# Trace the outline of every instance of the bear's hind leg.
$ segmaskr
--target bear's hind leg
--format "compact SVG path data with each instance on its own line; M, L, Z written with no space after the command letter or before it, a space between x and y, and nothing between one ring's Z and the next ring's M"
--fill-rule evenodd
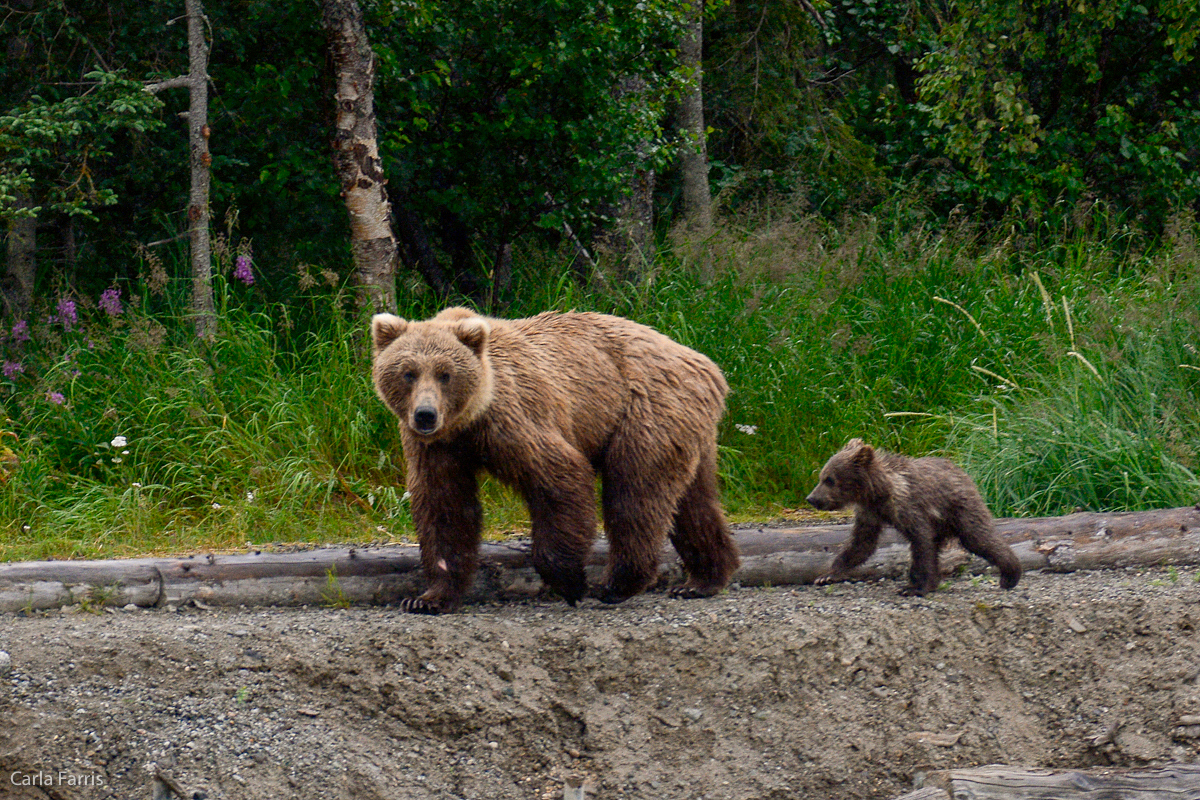
M719 501L716 468L716 448L714 443L704 450L694 478L677 505L671 540L686 570L688 578L684 584L670 591L673 596L687 598L712 596L723 590L740 564L738 549L732 538Z
M1019 559L1011 548L997 536L990 515L986 518L969 518L962 521L958 537L961 545L970 552L988 561L995 566L1000 574L1000 587L1007 590L1016 586L1023 572Z
M531 470L528 485L517 481L531 514L532 563L546 585L556 591L569 605L574 606L587 592L585 562L594 540L596 529L595 498L594 492L595 472L583 455L562 440L547 444L543 451L552 462Z
M678 503L686 488L686 483L678 477L677 471L655 468L645 467L629 471L622 468L624 461L606 468L603 478L602 501L605 531L609 544L607 576L599 597L604 603L619 603L649 588L658 578L659 555Z

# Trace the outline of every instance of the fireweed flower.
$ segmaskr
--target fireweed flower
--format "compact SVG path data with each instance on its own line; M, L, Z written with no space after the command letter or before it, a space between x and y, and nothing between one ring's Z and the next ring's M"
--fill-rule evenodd
M68 298L62 298L57 305L58 319L66 331L70 331L78 319L76 305L74 301Z
M121 290L117 288L111 288L106 290L102 293L98 302L98 307L110 316L114 317L119 316L123 313L123 308L120 300Z
M236 265L233 277L241 281L244 285L249 286L254 283L254 275L251 266L251 257L247 254L238 254L235 263Z
M62 393L50 391L46 395L46 400L55 405L62 405L65 401L65 397Z
M16 375L24 373L25 369L23 365L19 362L9 361L6 360L0 370L4 377L8 379L13 379Z
M28 324L26 320L22 319L17 321L13 326L12 331L12 337L17 343L28 341L31 337L28 328Z

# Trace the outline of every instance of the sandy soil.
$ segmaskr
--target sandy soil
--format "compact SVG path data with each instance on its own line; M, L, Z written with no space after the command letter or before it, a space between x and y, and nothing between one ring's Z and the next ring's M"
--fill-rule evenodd
M438 619L404 615L391 608L83 610L0 618L0 720L0 798L355 798L577 798L576 782L593 798L888 798L910 791L928 770L995 763L1073 768L1106 764L1133 766L1200 761L1200 640L1200 572L1190 569L1026 575L1012 593L998 590L994 577L960 579L928 599L900 598L895 581L732 591L709 600L676 600L654 593L613 608L589 600L574 610L554 601L477 606Z

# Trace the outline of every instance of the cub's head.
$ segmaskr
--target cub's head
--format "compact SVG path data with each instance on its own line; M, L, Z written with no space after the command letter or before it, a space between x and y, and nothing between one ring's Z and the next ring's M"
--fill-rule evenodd
M871 476L870 472L875 460L875 450L860 439L856 438L851 440L828 460L821 471L817 485L805 500L816 509L829 511L836 510L864 501Z
M377 394L399 419L402 427L419 439L430 441L453 434L477 419L486 411L492 399L492 378L487 349L492 328L487 320L463 308L450 308L428 321L407 321L391 314L378 314L372 319L373 379Z

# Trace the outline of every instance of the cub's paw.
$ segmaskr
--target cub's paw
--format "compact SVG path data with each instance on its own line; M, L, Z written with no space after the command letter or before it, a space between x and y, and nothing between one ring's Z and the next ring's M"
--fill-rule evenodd
M430 615L438 615L442 613L442 609L438 606L431 603L419 597L414 598L405 598L400 601L399 607L402 612L407 613Z
M817 586L823 586L832 584L842 580L841 576L833 573L829 573L820 576L813 581L813 584Z
M630 598L631 594L620 592L610 587L603 587L597 596L600 602L611 605L619 604Z
M901 589L898 593L900 596L913 597L922 597L926 596L927 592L918 586L908 585Z

